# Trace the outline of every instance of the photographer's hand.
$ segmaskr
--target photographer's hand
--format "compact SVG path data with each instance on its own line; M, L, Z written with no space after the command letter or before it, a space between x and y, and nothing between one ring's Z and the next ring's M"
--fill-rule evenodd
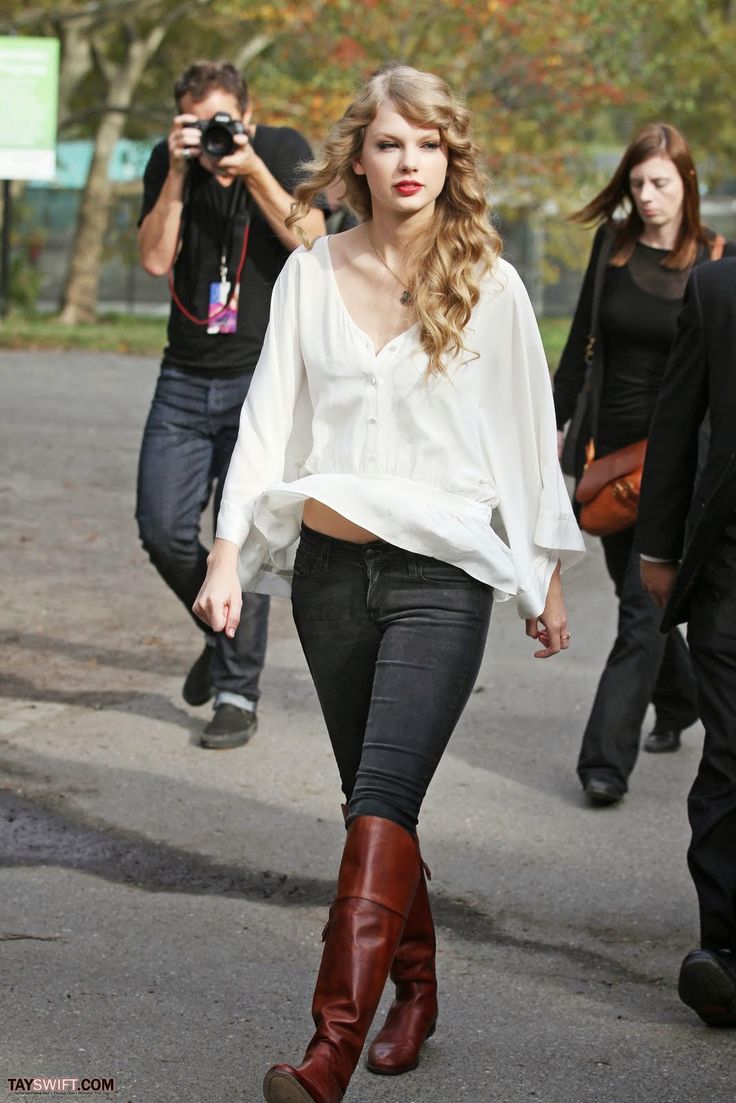
M217 159L212 158L205 153L201 153L201 164L211 172L221 177L227 177L234 178L241 175L245 180L258 171L259 166L265 168L265 166L253 149L248 132L246 134L233 134L232 139L238 148L230 155Z
M155 204L142 221L138 234L139 252L143 269L153 276L164 276L173 264L178 243L188 161L193 157L198 158L200 153L200 131L191 125L199 120L192 113L175 116L167 141L168 161L168 172Z
M199 158L201 153L200 143L201 135L199 129L192 125L197 123L197 116L190 114L183 114L175 117L173 121L173 126L168 137L169 163L170 171L182 175L186 170L188 161L193 158Z
M200 161L206 168L222 177L242 177L250 194L258 206L261 213L284 246L291 251L325 233L325 223L322 211L314 208L298 224L301 234L286 228L285 221L290 213L294 198L285 190L253 148L251 141L256 132L256 127L248 125L245 119L246 133L242 135L233 135L233 142L239 147L234 153L215 161L203 154Z

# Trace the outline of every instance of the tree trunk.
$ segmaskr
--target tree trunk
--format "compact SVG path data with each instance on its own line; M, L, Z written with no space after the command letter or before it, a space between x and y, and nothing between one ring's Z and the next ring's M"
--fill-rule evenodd
M108 177L109 164L117 142L122 133L125 118L121 111L103 116L95 136L93 156L79 211L73 248L68 270L59 319L68 324L94 321L96 317L98 291L105 233L107 229L112 193L112 183Z
M63 129L71 113L70 104L75 90L92 67L92 55L89 40L90 27L93 25L91 20L78 20L73 21L65 20L56 20L53 25L62 45L59 78L58 117L58 129Z
M105 111L96 132L93 156L78 215L75 237L64 290L59 320L69 325L95 321L105 233L107 229L113 189L109 176L109 166L116 144L123 132L127 112L146 66L159 47L167 29L167 24L155 28L143 39L129 31L127 54L122 64L114 65L99 55L98 61L106 79Z

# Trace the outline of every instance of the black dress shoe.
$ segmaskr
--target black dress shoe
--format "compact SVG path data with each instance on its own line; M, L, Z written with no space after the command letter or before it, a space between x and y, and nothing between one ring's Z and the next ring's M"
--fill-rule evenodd
M223 703L215 708L214 716L211 722L205 727L200 743L203 748L210 749L230 749L244 745L255 731L257 727L257 717L255 711L243 709L228 703Z
M189 705L196 706L202 705L209 701L214 692L211 679L211 670L214 653L214 646L206 645L200 655L189 670L182 689L182 696Z
M680 970L678 989L680 999L698 1014L707 1025L715 1027L736 1027L736 962L732 953L727 950L711 950L699 949L691 952L685 957Z
M674 730L659 730L655 728L646 736L643 747L646 752L653 753L671 753L680 749L681 743L681 735L680 731Z
M607 779L594 777L587 780L583 787L584 792L591 804L597 806L612 805L621 801L624 795L623 789Z

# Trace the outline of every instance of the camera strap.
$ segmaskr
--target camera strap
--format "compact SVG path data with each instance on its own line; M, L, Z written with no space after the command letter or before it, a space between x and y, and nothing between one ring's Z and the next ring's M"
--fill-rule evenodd
M228 276L228 263L234 241L236 224L236 215L241 194L245 190L240 178L235 178L229 190L226 216L221 239L219 269L219 278L221 283L227 282ZM248 208L246 204L247 220L245 233L250 220Z
M241 180L237 177L229 190L227 213L220 249L220 283L224 285L227 281L228 253L232 246L237 219L237 211L240 195L245 189ZM168 273L168 280L171 297L178 310L193 324L209 326L221 316L226 314L230 306L230 301L224 303L220 309L204 318L198 318L186 308L177 294L174 284L174 268L173 263ZM241 279L247 255L251 224L251 195L246 189L245 222L242 245L234 281L233 298L237 301ZM178 246L175 255L177 260L183 243L186 203L182 216Z

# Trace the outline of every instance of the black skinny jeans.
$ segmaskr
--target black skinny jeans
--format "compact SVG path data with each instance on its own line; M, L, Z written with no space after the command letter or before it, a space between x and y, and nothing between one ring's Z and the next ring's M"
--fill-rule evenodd
M333 539L303 527L295 563L292 597L295 622L320 702L352 818L361 815L381 816L415 832L422 800L473 687L482 661L492 605L492 589L452 565L378 541L360 544Z

